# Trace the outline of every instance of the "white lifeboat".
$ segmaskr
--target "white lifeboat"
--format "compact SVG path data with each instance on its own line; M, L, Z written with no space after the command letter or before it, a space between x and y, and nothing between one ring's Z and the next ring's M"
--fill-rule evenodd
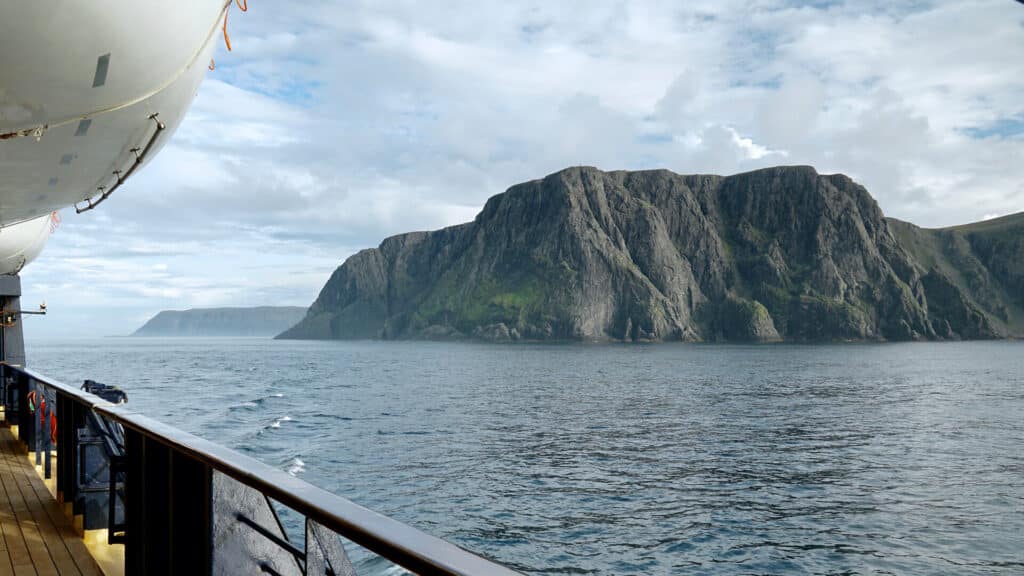
M80 2L37 2L21 0L0 0L0 246L1 273L10 273L32 259L45 242L52 212L75 204L84 212L106 199L161 149L184 117L207 70L225 18L234 0L177 0L172 3L155 0L92 0Z
M39 255L53 231L58 227L60 220L59 213L55 212L49 215L20 223L0 228L0 274L5 275L16 274Z

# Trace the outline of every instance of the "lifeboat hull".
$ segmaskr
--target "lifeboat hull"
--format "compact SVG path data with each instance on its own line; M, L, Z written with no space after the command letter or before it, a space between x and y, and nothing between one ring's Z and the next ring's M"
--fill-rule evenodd
M181 122L207 70L229 2L222 0L177 0L171 3L148 0L107 0L39 2L0 0L0 227L39 218L107 191L136 163L148 161L161 148ZM150 145L144 159L136 159Z

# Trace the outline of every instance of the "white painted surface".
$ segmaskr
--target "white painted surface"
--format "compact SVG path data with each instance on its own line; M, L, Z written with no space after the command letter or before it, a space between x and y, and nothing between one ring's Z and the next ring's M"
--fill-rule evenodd
M112 173L131 165L131 149L144 147L154 129L149 115L156 114L167 126L154 152L169 138L185 114L206 71L213 50L220 37L220 26L227 3L223 0L177 0L172 3L150 0L60 0L52 2L27 2L23 0L0 0L0 136L45 126L40 139L21 136L0 140L0 226L35 218L95 195L99 186L108 186L114 179ZM99 58L110 54L104 83L94 86ZM92 121L85 135L77 135L83 116ZM131 191L129 183L119 194Z
M17 224L0 228L0 274L15 274L39 255L56 224L53 216L49 214L38 218Z

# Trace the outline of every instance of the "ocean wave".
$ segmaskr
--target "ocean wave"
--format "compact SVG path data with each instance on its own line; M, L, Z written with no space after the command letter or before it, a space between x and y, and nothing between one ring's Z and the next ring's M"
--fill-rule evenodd
M290 416L286 415L276 419L274 422L269 425L269 428L280 428L282 423L291 421L293 420Z
M296 476L306 470L304 461L297 457L292 459L288 468L287 469L287 473L293 476Z
M252 401L256 403L261 405L271 400L274 400L282 398L285 396L283 393L275 393L260 397Z
M335 414L318 413L311 416L314 418L319 418L332 419L342 421L351 421L355 419L351 417L337 415Z

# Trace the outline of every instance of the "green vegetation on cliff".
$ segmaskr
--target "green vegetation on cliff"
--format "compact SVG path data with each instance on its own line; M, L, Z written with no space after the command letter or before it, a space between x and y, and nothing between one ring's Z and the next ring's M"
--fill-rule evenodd
M1015 337L1024 333L1024 215L942 230L927 230L886 218L864 188L843 175L820 175L811 167L770 168L727 177L705 175L683 176L667 171L603 172L593 168L573 168L515 187L490 199L473 222L433 232L419 232L388 238L379 248L356 253L336 270L303 320L280 336L284 338L478 338L492 340L534 339L736 341L898 340Z

